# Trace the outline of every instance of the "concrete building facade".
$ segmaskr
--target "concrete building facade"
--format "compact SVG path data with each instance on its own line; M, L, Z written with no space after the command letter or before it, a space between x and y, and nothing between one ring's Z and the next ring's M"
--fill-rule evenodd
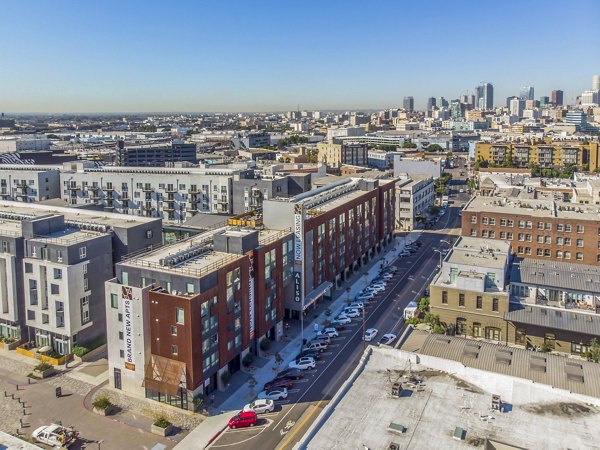
M56 198L60 198L60 185L59 166L42 166L20 165L4 164L0 166L0 199L7 200L25 202L36 202Z
M318 161L326 164L332 167L339 167L342 165L368 166L368 144L348 141L343 141L342 143L328 142L322 142L317 144L318 154Z
M418 227L419 221L425 219L429 213L429 208L434 204L435 194L435 184L432 177L425 175L414 175L406 179L400 179L396 186L396 198L397 202L396 209L396 227L404 231L411 231Z

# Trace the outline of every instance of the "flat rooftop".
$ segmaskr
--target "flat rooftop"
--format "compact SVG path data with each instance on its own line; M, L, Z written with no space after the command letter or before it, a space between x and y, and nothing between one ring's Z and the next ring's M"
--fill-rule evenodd
M567 203L544 199L524 199L501 197L490 197L476 196L465 207L463 211L468 212L477 212L502 213L516 215L533 216L537 218L558 218L588 220L600 220L600 205Z
M90 222L99 225L103 225L109 228L115 227L120 228L130 228L145 223L151 223L161 219L157 218L150 218L91 210L87 210L79 208L74 208L48 205L37 203L26 203L0 200L0 219L9 218L16 220L20 216L32 218L36 216L51 214L56 214L63 215L66 221L81 222Z
M445 258L444 262L457 264L501 269L505 267L508 257L510 249L510 244L508 241L478 238L463 236L458 240Z
M308 449L388 449L393 442L401 449L418 449L429 450L433 448L453 449L482 448L487 438L520 448L595 448L597 444L596 426L600 418L600 408L576 400L562 397L533 384L529 388L533 393L532 398L512 399L501 397L502 401L510 403L504 412L491 412L492 396L499 392L485 389L464 378L400 358L401 351L372 347L373 351L363 371L307 445ZM393 382L402 382L403 388L400 398L390 396ZM405 433L395 433L387 430L391 422L405 428ZM452 438L457 426L463 430L463 441ZM493 374L486 375L493 380Z
M22 237L22 229L20 221L8 220L0 220L0 235L4 236L17 237Z
M549 261L537 259L525 258L512 265L511 282L543 286L573 291L578 291L600 295L600 267L591 265L575 264L557 261Z
M71 245L93 240L102 236L106 236L109 234L81 230L77 228L67 228L64 230L41 236L36 236L29 241L62 245Z

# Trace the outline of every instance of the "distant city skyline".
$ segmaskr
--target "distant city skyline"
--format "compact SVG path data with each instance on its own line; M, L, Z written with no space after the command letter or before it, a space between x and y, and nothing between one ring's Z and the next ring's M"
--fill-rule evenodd
M365 6L357 1L335 2L306 1L302 7L269 1L204 3L183 0L169 6L157 1L62 2L10 2L3 5L3 38L0 44L0 111L7 113L251 112L296 110L297 105L306 110L372 110L403 107L403 97L413 97L415 110L424 110L428 98L458 99L464 94L475 94L475 88L483 82L494 84L494 106L502 106L508 96L518 96L522 86L534 87L536 100L558 89L564 92L564 104L570 104L584 91L592 88L592 76L600 74L596 44L600 39L600 30L595 22L600 15L600 1L576 0L567 8L557 1L506 2L474 6L470 1L440 2L433 5L383 1ZM576 24L579 32L538 33L546 25L565 27ZM519 18L530 18L537 26L519 26L513 15L518 6ZM501 36L493 30L507 30Z

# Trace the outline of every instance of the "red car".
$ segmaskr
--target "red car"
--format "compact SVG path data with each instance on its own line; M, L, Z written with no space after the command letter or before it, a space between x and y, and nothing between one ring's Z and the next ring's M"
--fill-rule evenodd
M267 391L272 389L281 388L290 388L293 386L293 382L288 379L282 377L280 378L276 378L265 384L263 390Z
M257 417L255 411L248 411L246 412L241 412L229 420L228 425L229 428L233 429L245 427L253 427L257 422Z

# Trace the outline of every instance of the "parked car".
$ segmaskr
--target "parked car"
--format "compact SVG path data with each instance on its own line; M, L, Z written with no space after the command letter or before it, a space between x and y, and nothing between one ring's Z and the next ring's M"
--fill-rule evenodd
M410 252L405 250L404 250L398 254L400 255L398 256L405 257L410 256Z
M369 293L377 294L384 291L385 290L385 286L378 285L374 286L372 285L365 288L366 293L367 292L371 292Z
M294 385L293 384L289 379L282 377L277 377L264 385L263 390L267 391L273 389L286 388L290 388Z
M257 398L260 399L269 399L274 401L287 398L288 394L288 392L287 388L277 388L279 389L275 389L267 391L263 391L258 394Z
M252 411L258 414L261 413L266 413L274 411L274 402L269 399L258 399L248 404L243 407L242 412L248 412Z
M310 357L302 357L289 363L289 368L296 369L306 370L309 369L314 369L316 366L316 362L314 358Z
M352 302L349 306L350 308L354 308L358 309L362 311L365 307L364 303L360 301L354 301L356 302Z
M362 314L355 308L345 308L344 311L344 313L347 317L354 318L358 317Z
M277 378L292 380L298 380L304 378L304 374L302 370L288 368L282 371L277 374ZM313 356L307 354L309 353L317 355L312 358L316 359L320 358L319 352L301 352L298 357L299 358L305 356Z
M384 273L382 276L383 279L386 280L390 280L395 276L391 273Z
M317 350L305 350L307 351L302 351L297 355L295 359L296 359L303 357L312 357L316 360L320 360L321 356L320 352ZM286 370L290 370L292 369L288 369Z
M241 412L229 420L228 425L229 428L233 429L245 427L252 427L257 424L257 419L256 412L252 411L248 411L244 412Z
M370 292L362 294L357 297L356 298L357 301L365 302L366 301L370 301L374 299L375 297L375 292L373 291Z
M370 299L371 299L376 295L372 292L368 292L370 291L363 290L359 295L357 298L358 300L358 297L367 297Z
M369 342L373 340L376 336L378 332L378 330L374 328L370 328L366 330L364 337L363 336L364 341Z
M330 321L330 324L337 327L343 326L351 323L351 319L350 318L346 316L341 315L337 317L337 318Z
M77 438L77 433L73 428L63 427L62 425L52 424L51 425L39 427L32 432L32 436L34 440L51 446L57 448L66 448L73 444Z
M331 338L340 336L336 328L332 327L326 327L326 328L319 332L318 335L318 336L325 335Z
M397 337L396 335L391 333L387 333L382 336L379 342L380 345L388 345L392 343L396 338Z
M301 350L304 351L311 350L315 350L317 351L322 352L326 350L328 346L325 342L311 342Z
M328 346L331 342L331 338L329 336L325 335L317 335L314 339L313 337L312 342L323 342L327 344Z

